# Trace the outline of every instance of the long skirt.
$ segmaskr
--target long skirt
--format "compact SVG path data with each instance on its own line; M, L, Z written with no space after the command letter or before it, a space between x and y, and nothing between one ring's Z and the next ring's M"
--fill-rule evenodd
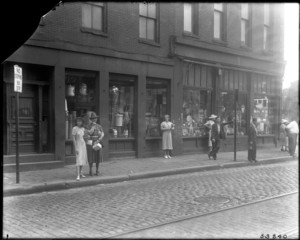
M101 149L97 151L95 151L92 147L92 145L87 145L87 156L89 164L96 163L104 162L103 161L103 154L102 149Z
M172 135L171 131L164 131L162 135L162 149L165 150L171 150L173 149L172 142Z

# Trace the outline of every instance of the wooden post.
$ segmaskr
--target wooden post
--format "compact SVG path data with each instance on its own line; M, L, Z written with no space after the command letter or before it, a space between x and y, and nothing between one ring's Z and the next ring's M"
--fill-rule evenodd
M235 115L234 120L235 118L234 123L234 161L236 161L236 143L237 127L237 111L236 107L237 109L238 93L238 89L235 89L234 105L234 117Z

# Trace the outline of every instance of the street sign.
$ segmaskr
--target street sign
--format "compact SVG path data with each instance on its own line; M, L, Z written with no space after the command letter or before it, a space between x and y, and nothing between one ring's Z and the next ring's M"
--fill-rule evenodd
M14 91L16 92L20 92L21 94L22 90L22 68L17 65L14 65Z

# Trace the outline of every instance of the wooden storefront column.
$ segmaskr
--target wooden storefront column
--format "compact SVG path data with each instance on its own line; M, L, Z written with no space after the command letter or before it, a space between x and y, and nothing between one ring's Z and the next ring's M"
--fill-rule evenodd
M171 82L171 99L170 97L171 105L171 117L175 122L175 131L173 131L173 155L181 155L183 152L182 130L182 124L181 115L182 111L183 93L183 84L184 74L183 76L184 63L181 61L176 59L175 61L174 70L174 74L173 78Z
M137 115L136 120L135 118L137 129L136 127L137 132L136 137L136 157L139 158L145 157L145 140L146 126L145 119L146 99L146 77L145 75L140 73L138 76L136 94L136 99Z
M54 104L54 121L55 143L55 160L61 160L61 161L65 159L65 103L65 72L64 67L60 66L56 66L54 72L54 82L53 86L54 90L53 98Z
M98 111L100 116L99 117L99 122L103 129L105 135L103 141L104 145L103 152L103 159L105 162L108 158L109 154L109 73L106 71L101 71L99 74L99 79L98 77L99 84L97 85L98 87L99 96Z
M254 82L253 77L254 79L254 74L252 73L248 73L247 76L247 92L248 90L247 99L246 114L247 118L246 121L247 131L246 129L248 135L249 132L249 130L251 119L252 114L253 116L254 100Z

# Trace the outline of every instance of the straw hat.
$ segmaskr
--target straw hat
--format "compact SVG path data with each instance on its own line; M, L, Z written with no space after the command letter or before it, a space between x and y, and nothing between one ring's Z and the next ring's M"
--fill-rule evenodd
M99 116L96 116L98 115L94 112L91 112L90 116L90 120L91 119L99 118Z
M217 118L217 116L213 114L209 117L209 119L213 119Z

